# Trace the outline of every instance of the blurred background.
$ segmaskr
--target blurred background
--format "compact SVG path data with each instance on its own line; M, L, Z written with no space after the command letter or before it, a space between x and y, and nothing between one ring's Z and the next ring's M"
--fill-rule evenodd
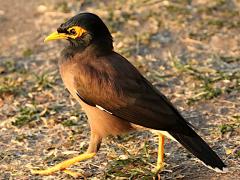
M226 174L217 174L205 167L179 145L171 141L166 141L166 168L161 174L162 179L237 179L240 175L240 48L240 0L125 0L105 0L101 1L83 0L10 0L6 1L0 0L0 127L0 179L71 179L65 173L57 173L47 177L31 176L30 168L44 168L85 151L88 145L89 129L85 116L80 107L64 88L58 72L57 61L65 42L57 42L43 43L44 38L58 27L63 22L67 19L82 11L87 11L95 13L101 17L109 28L113 36L115 50L127 58L158 88L174 103L188 121L198 128L198 132L229 166L230 172ZM84 172L85 176L91 179L152 179L151 168L156 163L157 151L157 138L149 132L138 132L115 138L111 137L104 141L97 157L92 160L80 163L72 167L75 171Z

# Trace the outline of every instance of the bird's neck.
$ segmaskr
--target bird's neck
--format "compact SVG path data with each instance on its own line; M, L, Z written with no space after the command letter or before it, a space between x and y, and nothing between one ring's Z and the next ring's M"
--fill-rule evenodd
M63 59L69 59L75 56L76 53L80 53L84 52L86 48L83 46L74 46L70 45L66 47L62 50L61 55Z
M73 43L71 42L66 48L65 47L61 53L62 56L66 59L73 57L77 53L79 54L89 52L87 53L91 53L93 55L99 56L103 56L109 54L113 51L113 46L111 42L107 43L107 41L104 45L103 42L97 42L97 41L91 44L86 46L85 44L79 43L80 44Z
M113 52L113 48L111 47L107 48L106 46L102 47L100 47L95 43L86 47L84 46L74 46L70 45L63 49L61 53L61 57L62 56L59 61L59 64L61 64L64 62L74 58L76 55L82 58L78 58L80 59L90 57L88 56L94 57L107 56L107 55L112 53Z

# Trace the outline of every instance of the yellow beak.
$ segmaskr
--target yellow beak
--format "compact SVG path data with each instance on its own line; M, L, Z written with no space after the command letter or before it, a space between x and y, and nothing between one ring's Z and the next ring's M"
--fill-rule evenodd
M64 33L53 32L53 33L48 36L44 39L44 42L46 42L59 39L67 39L68 37L68 35Z

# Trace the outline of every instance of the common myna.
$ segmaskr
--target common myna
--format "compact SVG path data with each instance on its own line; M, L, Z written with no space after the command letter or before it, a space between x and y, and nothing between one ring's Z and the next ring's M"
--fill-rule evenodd
M198 134L193 130L191 126L183 117L168 99L140 74L138 70L126 59L113 50L113 39L108 29L101 19L97 15L90 13L80 13L59 26L56 32L49 35L45 40L46 41L61 39L66 39L70 44L63 49L61 58L59 61L60 73L63 81L66 87L72 95L80 104L88 116L88 120L91 130L90 144L86 153L71 159L63 162L45 170L34 170L32 173L46 175L61 170L74 176L74 173L66 169L71 165L79 161L91 158L96 154L100 147L102 139L110 135L117 135L131 131L142 129L152 129L157 131L159 135L159 144L158 159L156 169L159 170L163 168L164 136L171 138L178 142L209 167L217 171L224 171L227 167L218 156Z

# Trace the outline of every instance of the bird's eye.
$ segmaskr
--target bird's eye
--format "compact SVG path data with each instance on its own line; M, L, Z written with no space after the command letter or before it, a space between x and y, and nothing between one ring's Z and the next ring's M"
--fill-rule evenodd
M72 35L76 35L76 30L74 29L72 29L68 32Z

